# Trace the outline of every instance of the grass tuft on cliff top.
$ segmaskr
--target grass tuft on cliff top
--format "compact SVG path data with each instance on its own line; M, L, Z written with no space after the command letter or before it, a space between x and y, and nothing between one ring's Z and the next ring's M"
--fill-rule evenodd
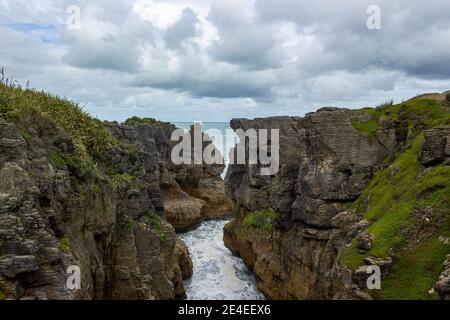
M376 108L365 108L360 110L370 116L370 120L366 121L363 121L357 118L351 119L352 126L363 135L372 138L377 135L377 131L381 128L380 121L383 118L392 120L403 123L405 130L410 129L425 129L445 125L450 125L450 112L444 108L441 101L430 99L410 99L410 100L394 105L386 104Z
M124 124L128 125L139 124L148 124L156 126L161 126L161 122L153 118L145 117L147 118L142 118L135 116L126 120Z

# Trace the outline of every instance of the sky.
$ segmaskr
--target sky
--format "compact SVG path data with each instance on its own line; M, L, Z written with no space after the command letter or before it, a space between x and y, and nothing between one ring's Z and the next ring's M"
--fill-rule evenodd
M283 115L301 116L324 106L355 108L376 105L392 99L399 102L424 92L442 92L450 89L450 0L421 1L417 0L314 0L114 0L0 0L0 68L5 68L5 74L24 84L29 81L32 88L48 91L77 102L92 115L104 120L122 121L131 116L152 117L165 121L228 121L233 118L250 118ZM376 28L368 28L368 20L373 21L379 22ZM369 10L374 4L380 13Z

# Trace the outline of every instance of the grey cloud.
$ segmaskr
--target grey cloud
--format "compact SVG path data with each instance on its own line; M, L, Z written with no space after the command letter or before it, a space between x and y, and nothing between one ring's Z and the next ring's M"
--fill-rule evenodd
M247 17L239 15L236 3L231 11L229 5L225 6L216 2L212 8L208 18L213 24L217 27L220 39L214 42L210 49L210 53L215 60L219 61L226 62L244 67L251 70L260 70L281 67L283 58L282 53L279 47L274 36L274 29L264 24L259 24Z
M238 98L253 97L262 98L271 96L271 88L273 83L253 75L245 74L222 73L218 72L207 74L190 74L186 72L181 72L163 80L157 78L146 76L141 76L134 80L132 85L143 87L150 87L168 90L173 90L183 92L187 92L193 96L198 98L202 97L223 98Z
M185 8L182 13L181 18L173 25L168 28L165 33L164 38L167 47L173 49L180 49L183 42L184 41L197 35L197 28L198 18L195 12L190 8Z
M72 30L68 29L63 33L63 37L69 47L68 51L63 60L70 65L81 68L96 69L115 70L125 72L138 72L140 65L140 61L144 44L152 42L155 36L155 30L151 24L143 20L132 11L132 7L128 2L124 3L119 1L110 14L104 7L99 7L98 3L84 7L83 10L82 21L80 30Z
M271 88L278 83L277 77L271 71L242 71L238 67L220 63L215 63L206 61L195 53L184 56L183 63L176 68L172 69L152 69L144 73L139 74L129 85L141 87L150 87L188 93L194 97L232 98L249 97L270 97L272 94Z
M311 2L292 0L285 0L281 6L278 2L267 0L257 0L256 7L258 18L262 21L289 21L295 24L299 33L308 33L313 36L317 45L321 50L307 59L299 61L299 68L311 74L336 70L343 70L362 71L373 68L402 71L412 76L427 77L450 78L450 70L445 62L446 57L450 56L450 48L447 44L446 38L450 35L450 21L447 14L450 10L450 5L448 1L438 0L426 5L418 1L409 1L403 0L394 2L386 0L381 0L376 3L381 8L382 30L371 31L367 29L366 24L367 14L365 9L374 2L369 0L357 1L338 0L331 2L322 0Z
M221 39L215 42L211 48L211 55L216 60L242 66L251 70L260 70L281 67L283 58L281 50L276 47L275 42L269 30L262 32L260 28L242 25L234 30L230 30L225 32L221 32Z

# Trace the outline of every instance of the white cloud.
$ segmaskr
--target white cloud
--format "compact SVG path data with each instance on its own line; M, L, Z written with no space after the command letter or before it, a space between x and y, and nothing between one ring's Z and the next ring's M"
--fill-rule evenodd
M400 100L424 91L442 91L450 88L450 41L449 1L436 0L424 6L422 1L398 1L378 0L382 15L382 30L369 31L366 26L368 0L307 1L303 0L227 0L120 0L112 3L106 0L0 0L0 62L8 73L25 82L30 79L32 85L80 101L93 114L103 118L122 120L134 113L170 120L227 120L232 117L249 117L288 114L300 115L324 104L354 107L368 105L392 98ZM68 5L79 5L82 13L82 29L66 30L65 25Z

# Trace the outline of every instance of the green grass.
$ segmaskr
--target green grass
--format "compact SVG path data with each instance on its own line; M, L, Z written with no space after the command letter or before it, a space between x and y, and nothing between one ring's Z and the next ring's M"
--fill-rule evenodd
M105 175L100 165L89 157L84 157L78 153L65 155L54 150L49 154L49 158L53 165L54 165L59 169L67 170L79 177L92 176L100 179L104 179Z
M60 246L62 252L67 253L69 253L71 250L71 244L69 240L66 236L65 236L58 238Z
M344 249L340 257L340 262L353 270L364 264L364 258L371 256L383 258L394 257L394 265L388 276L382 282L382 290L377 292L371 291L374 296L383 299L429 299L437 297L428 293L442 271L442 264L445 259L446 254L450 253L450 247L437 240L438 236L448 234L450 229L450 166L439 165L424 172L418 160L420 149L425 136L421 133L413 140L404 152L398 154L392 165L397 166L401 170L394 176L389 176L389 167L379 171L353 206L358 212L366 212L364 219L373 222L364 232L371 234L375 237L372 248L367 254L359 254L357 248L357 241L354 239L349 247ZM422 210L428 207L433 208L438 230L433 233L432 237L420 240L418 246L412 246L406 231L412 229L420 223L411 213L415 210Z
M380 127L378 120L373 120L364 122L356 118L351 120L351 122L352 126L362 134L370 138L376 136L377 131L381 128Z
M81 154L85 152L94 157L100 157L108 144L116 143L116 141L101 121L90 116L78 105L70 101L45 92L27 89L23 89L18 86L10 86L0 82L0 116L9 121L17 123L26 120L27 117L39 115L52 119L55 123L63 128L67 133L71 135Z
M135 116L126 120L125 123L126 125L141 124L148 124L156 126L161 126L161 122L160 122L153 118L142 118Z
M154 211L149 211L148 216L149 223L153 226L159 237L161 244L163 244L167 242L167 235L166 230L160 217L153 212Z
M244 222L245 227L269 232L273 231L274 227L274 223L279 216L271 209L267 209L269 210L264 210L253 212L247 213Z
M0 290L0 301L6 300L6 295L2 292Z
M374 292L375 297L380 299L395 300L411 300L434 299L438 298L436 293L430 294L429 292L438 279L443 269L442 264L449 252L449 245L444 244L436 238L432 238L420 244L416 247L408 251L397 260L388 276L382 280L382 286L380 291Z
M113 185L117 188L128 186L136 182L136 177L128 174L126 173L122 173L118 174L115 174L112 178Z
M130 188L134 188L138 190L143 191L147 188L149 184L146 182L137 178L136 176L128 174L129 173L117 173L112 176L112 182L116 189L121 192Z
M438 126L449 125L450 123L450 112L444 109L441 101L429 99L412 99L396 105L387 106L382 108L365 108L360 110L371 116L369 121L362 121L356 118L351 119L352 126L362 134L368 137L375 137L378 131L381 127L379 123L381 118L391 119L400 123L403 125L404 130L411 129L417 131Z
M424 180L428 180L425 176L420 180L416 179L419 173L420 165L418 158L419 152L424 139L422 133L413 142L410 148L400 154L393 164L401 169L394 178L389 176L389 167L378 172L353 206L358 212L366 212L364 218L374 223L365 231L375 236L372 249L369 254L362 255L357 252L357 244L355 240L350 248L346 249L343 254L341 260L344 264L353 269L363 264L363 259L369 255L377 256L383 258L388 257L391 250L402 244L403 239L398 231L410 222L410 214L412 210L416 205L416 197L420 190Z

